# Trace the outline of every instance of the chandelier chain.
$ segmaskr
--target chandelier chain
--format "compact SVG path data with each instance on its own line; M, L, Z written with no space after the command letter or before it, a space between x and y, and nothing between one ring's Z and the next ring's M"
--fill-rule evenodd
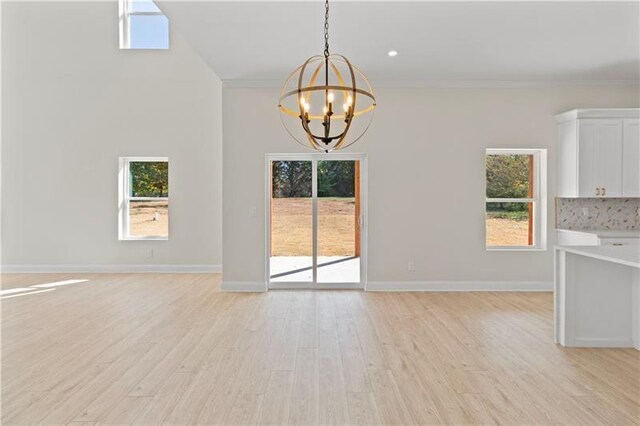
M324 33L325 45L324 56L327 57L329 56L329 0L325 0L325 12Z

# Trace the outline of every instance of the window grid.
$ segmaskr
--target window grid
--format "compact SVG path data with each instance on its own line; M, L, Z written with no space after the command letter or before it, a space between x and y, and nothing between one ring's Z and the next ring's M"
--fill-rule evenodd
M119 240L168 240L169 236L134 236L130 235L130 210L131 202L140 201L165 201L169 204L169 196L165 197L148 197L132 196L132 176L130 170L130 164L137 162L168 162L168 157L120 157L119 186Z
M529 166L531 171L530 184L530 197L516 198L490 198L486 196L486 188L485 191L485 231L486 229L487 203L530 203L529 216L530 223L528 233L529 245L489 245L485 234L485 248L490 251L511 250L515 251L524 250L546 250L546 180L545 176L546 172L546 150L540 149L487 149L485 159L491 155L524 155L531 156L532 160Z
M135 11L132 4L137 0L119 0L119 15L120 37L120 49L131 49L131 17L140 16L166 16L159 9L152 11Z

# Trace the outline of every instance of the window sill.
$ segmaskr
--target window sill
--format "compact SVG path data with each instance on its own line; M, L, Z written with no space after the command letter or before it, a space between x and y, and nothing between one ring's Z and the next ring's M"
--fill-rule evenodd
M485 250L488 251L512 251L533 252L542 252L547 251L547 248L533 247L519 247L515 246L517 247L486 247Z
M168 51L170 47L120 47L119 49L122 51Z
M120 241L168 241L169 239L168 237L150 236L143 236L139 237L127 237L119 238Z

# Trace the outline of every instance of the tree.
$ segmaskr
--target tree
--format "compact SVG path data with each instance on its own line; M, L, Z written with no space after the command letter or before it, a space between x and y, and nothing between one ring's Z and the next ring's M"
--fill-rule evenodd
M132 182L131 186L132 190L132 196L139 197L164 197L168 196L168 162L131 162L129 166Z
M354 197L354 185L355 161L318 161L318 197Z
M307 197L311 197L311 190L312 170L310 161L272 161L272 187L273 197L278 198Z
M526 198L530 197L529 190L529 169L530 155L488 155L486 159L486 194L487 198ZM504 210L514 211L527 209L526 203L500 203L500 208Z
M310 197L312 186L312 167L310 161L273 161L272 166L272 190L274 198ZM354 181L355 165L354 161L318 161L318 197L354 197Z

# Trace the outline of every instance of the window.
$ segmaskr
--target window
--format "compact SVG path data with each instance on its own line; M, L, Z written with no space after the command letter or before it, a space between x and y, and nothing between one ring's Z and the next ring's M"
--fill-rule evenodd
M119 14L120 46L121 49L169 49L169 24L167 18L152 0L120 0Z
M167 240L169 235L168 220L169 191L168 158L164 157L133 157L125 158L121 157L119 171L119 240Z
M486 189L485 212L486 246L487 250L546 250L546 150L516 149L486 149Z

